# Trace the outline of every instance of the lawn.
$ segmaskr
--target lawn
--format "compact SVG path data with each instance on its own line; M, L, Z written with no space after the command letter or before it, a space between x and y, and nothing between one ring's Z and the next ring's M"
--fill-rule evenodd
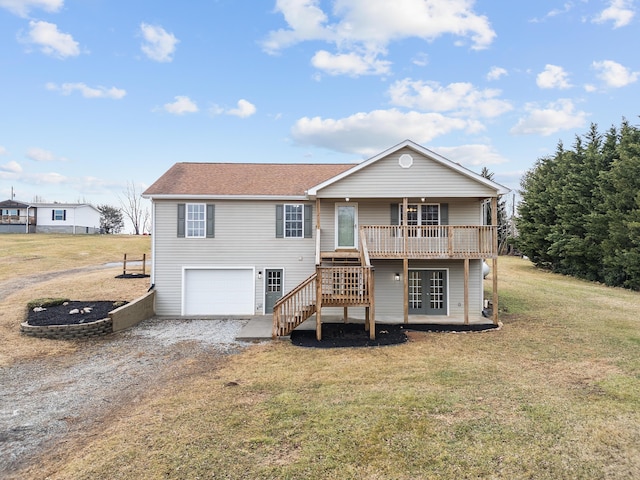
M143 253L150 255L150 237L146 236L124 235L89 235L35 234L5 234L0 236L0 282L22 275L69 269L112 262L122 262L124 253L141 257Z
M298 348L283 340L255 345L154 394L139 405L130 406L92 440L50 464L47 479L251 478L258 479L439 479L487 478L530 479L640 479L640 294L601 286L536 270L529 262L516 258L500 258L501 331L467 334L413 333L409 343L389 347L323 350Z
M19 284L21 288L0 301L0 367L18 361L57 355L73 351L80 347L81 342L53 341L22 336L19 332L20 323L26 319L26 305L31 300L47 297L64 297L73 300L121 300L130 301L145 293L149 286L149 278L123 280L114 278L123 271L121 266L92 272L81 272L41 282L33 275L42 275L53 272L114 262L121 262L124 253L141 257L144 252L149 259L150 245L150 236L93 235L6 234L0 236L0 289L3 294Z

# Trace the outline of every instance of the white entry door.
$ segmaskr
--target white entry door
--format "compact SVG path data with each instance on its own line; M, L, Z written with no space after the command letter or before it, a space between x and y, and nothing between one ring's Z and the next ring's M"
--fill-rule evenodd
M357 204L350 203L348 204L336 204L335 219L336 217L336 249L356 249L358 244L357 219L358 213Z

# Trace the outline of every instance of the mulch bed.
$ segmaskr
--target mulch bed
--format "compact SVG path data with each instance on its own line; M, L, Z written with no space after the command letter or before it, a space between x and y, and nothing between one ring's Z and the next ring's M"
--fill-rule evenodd
M436 332L477 332L499 328L494 324L471 325L410 324L376 324L376 340L370 340L369 332L365 331L363 324L323 323L322 328L322 341L317 341L315 330L294 330L289 337L294 345L303 347L326 348L357 347L367 347L393 345L405 343L408 339L406 332L411 331Z
M151 276L148 274L128 273L126 274L121 274L114 277L114 278L123 279L130 279L143 278L147 278Z
M48 306L44 311L34 312L32 308L28 313L27 324L35 326L64 325L70 325L86 323L107 318L110 311L116 308L113 304L120 302L108 301L69 301L66 305ZM86 307L90 307L91 311L87 313L83 313L69 314L70 311L76 309L80 310Z

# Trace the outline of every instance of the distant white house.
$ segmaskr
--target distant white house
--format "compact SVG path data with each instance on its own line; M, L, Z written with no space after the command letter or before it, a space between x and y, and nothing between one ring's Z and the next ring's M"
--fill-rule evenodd
M65 203L28 203L9 200L0 203L1 214L0 221L0 233L54 233L77 234L91 234L100 232L100 220L101 214L97 208L89 204Z

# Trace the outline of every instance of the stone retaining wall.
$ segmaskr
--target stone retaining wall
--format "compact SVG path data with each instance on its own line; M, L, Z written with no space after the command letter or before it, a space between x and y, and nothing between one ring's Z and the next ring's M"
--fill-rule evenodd
M29 325L27 322L23 322L20 327L21 334L38 338L59 339L70 340L105 335L128 328L154 315L154 308L155 290L151 290L141 297L109 312L109 317L91 322L79 324L40 326Z
M104 335L114 332L111 318L104 318L93 322L89 322L82 324L61 325L39 326L30 325L25 322L21 323L20 330L22 334L38 338L59 339L71 340Z

